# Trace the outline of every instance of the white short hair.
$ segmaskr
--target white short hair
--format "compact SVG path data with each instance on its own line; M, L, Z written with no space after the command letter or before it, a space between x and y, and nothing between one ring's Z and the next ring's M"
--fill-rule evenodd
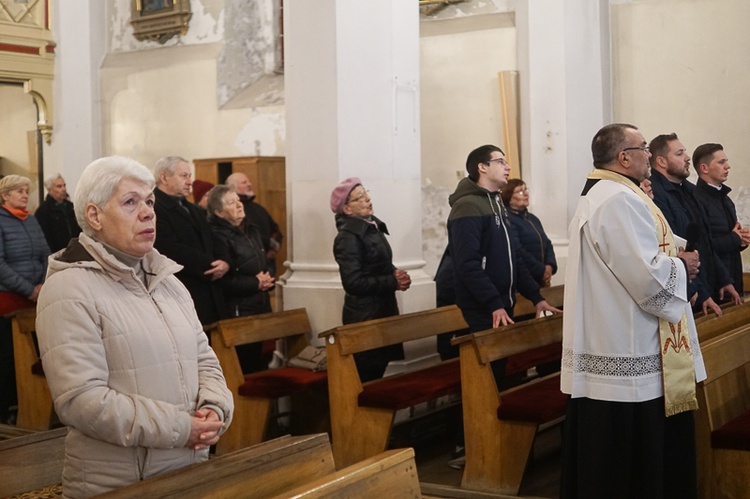
M44 185L47 190L51 190L55 181L59 178L61 179L63 178L61 174L60 173L56 173L46 177L44 180Z
M182 157L178 156L167 156L159 159L156 163L154 167L154 175L158 182L158 180L162 172L169 176L174 174L177 164L183 162L190 164L187 160Z
M74 209L78 223L86 235L93 236L93 230L85 217L86 207L90 203L100 208L104 207L112 197L120 181L127 178L144 183L152 190L155 184L154 176L149 169L140 163L130 158L118 156L111 156L97 159L85 168L80 178L76 188Z

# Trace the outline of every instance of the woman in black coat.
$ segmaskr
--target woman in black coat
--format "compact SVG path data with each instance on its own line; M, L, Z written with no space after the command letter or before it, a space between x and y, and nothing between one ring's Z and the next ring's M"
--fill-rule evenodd
M385 224L374 216L371 199L358 178L354 177L342 181L333 191L331 197L331 209L336 215L337 235L334 242L334 256L338 264L342 283L346 293L342 317L343 324L347 324L392 316L399 314L395 292L408 290L411 282L408 272L395 268L392 262L392 251L385 237L388 233ZM354 354L361 380L365 381L382 377L389 361L403 359L403 347L399 344Z
M258 232L252 225L243 229L244 209L237 193L224 185L215 186L209 193L207 206L209 221L213 232L214 246L227 258L230 269L220 280L224 292L226 303L233 317L240 317L271 312L269 291L274 287L274 279L267 270L267 263L262 241ZM263 370L262 359L262 343L255 343L248 345L237 346L238 353L244 374Z
M508 210L509 219L518 236L521 246L519 253L521 258L531 274L541 287L549 287L551 283L551 276L557 272L557 265L553 247L551 241L547 236L539 219L528 211L529 201L529 191L525 183L519 179L510 179L501 192L502 199Z

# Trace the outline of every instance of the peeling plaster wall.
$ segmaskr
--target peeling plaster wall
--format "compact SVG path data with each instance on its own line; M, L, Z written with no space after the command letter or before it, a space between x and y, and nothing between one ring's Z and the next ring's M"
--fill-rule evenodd
M504 148L498 72L517 69L516 50L516 32L512 16L498 12L493 2L468 2L442 9L439 21L430 21L423 17L420 42L421 46L421 147L423 191L423 247L427 273L433 276L447 242L446 221L450 210L447 199L465 173L465 158L472 149L486 143L492 143ZM467 12L482 14L468 16Z
M217 100L217 63L226 37L224 21L228 13L224 0L191 0L192 16L187 35L170 39L163 45L153 42L139 42L132 35L129 0L109 0L108 13L110 27L109 52L103 62L100 73L102 90L103 151L107 154L120 154L130 156L150 166L161 156L176 154L190 159L216 157L263 155L285 156L285 109L280 105L250 106L220 109ZM246 2L238 1L233 6L237 8ZM244 62L237 60L234 64L241 66Z
M277 44L279 33L279 15L275 0L227 0L225 21L224 44L217 62L218 85L217 94L219 106L223 107L245 90L251 91L249 96L240 96L240 107L243 100L256 98L256 105L274 105L283 104L283 76L274 74L280 62L277 51ZM267 77L271 82L260 82Z
M224 0L190 0L191 15L187 35L172 37L163 44L153 41L138 41L133 35L133 28L130 23L132 0L109 0L108 19L108 25L110 29L110 37L109 52L125 52L160 48L178 45L190 45L220 42L223 38L223 32Z

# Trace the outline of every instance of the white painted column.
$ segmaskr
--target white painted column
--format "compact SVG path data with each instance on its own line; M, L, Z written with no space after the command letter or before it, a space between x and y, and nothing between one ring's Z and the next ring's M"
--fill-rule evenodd
M44 148L45 164L45 176L59 172L66 179L69 192L73 193L79 177L85 166L102 155L101 144L101 113L99 91L99 69L107 48L106 32L107 20L105 15L106 3L100 0L59 0L53 4L53 34L56 45L54 93L55 97L55 110L52 143Z
M336 232L333 213L329 209L330 192L340 180L353 176L360 177L372 196L375 214L388 225L395 266L408 270L412 278L411 290L397 293L401 313L427 309L435 306L434 283L423 270L421 225L419 98L419 19L417 3L400 0L381 0L374 2L353 2L349 0L289 0L284 3L285 63L285 84L287 119L287 203L291 227L289 270L284 277L283 296L285 309L306 307L315 333L340 325L344 295L332 249Z
M531 211L540 218L555 248L559 269L552 284L562 284L568 248L568 223L574 211L587 173L593 168L590 149L591 140L598 129L611 120L609 21L608 0L568 0L561 2L520 0L516 3L521 105L521 140L523 177L531 189Z

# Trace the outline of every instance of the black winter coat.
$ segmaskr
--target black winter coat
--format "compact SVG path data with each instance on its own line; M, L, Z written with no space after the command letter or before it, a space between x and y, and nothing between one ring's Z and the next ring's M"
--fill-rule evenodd
M696 306L700 306L707 298L712 297L718 299L718 290L733 281L716 253L713 246L711 229L702 213L701 209L694 197L695 186L686 179L680 184L673 183L657 170L653 169L650 178L654 195L654 202L660 209L666 218L674 234L686 238L689 224L693 222L699 224L700 234L696 244L699 253L701 264L699 275L699 279L691 281L688 285L688 296L698 293Z
M75 216L73 203L67 200L59 204L51 195L47 194L44 201L37 209L34 215L38 222L44 234L51 252L54 253L66 247L70 240L78 236L81 231Z
M376 217L372 217L374 224L360 218L344 215L340 215L335 218L338 232L334 242L333 253L338 264L342 283L346 294L342 317L343 324L347 324L392 316L399 314L395 293L398 286L394 273L395 267L392 262L392 250L384 235L388 234L386 225Z
M702 209L702 213L711 230L712 238L716 252L732 279L736 291L742 296L743 291L742 260L740 252L746 248L741 246L741 238L733 230L737 220L735 205L728 195L731 189L724 184L719 190L709 185L703 180L699 179L693 192L693 196Z
M214 216L210 222L213 233L215 247L228 258L230 269L220 281L224 292L225 299L231 315L235 317L239 317L271 312L269 292L259 290L259 282L255 275L268 269L262 241L257 228L253 225L243 228L234 226L225 220Z
M519 256L523 261L534 279L541 284L546 265L551 265L553 275L557 270L557 265L552 243L546 234L539 218L532 214L526 209L517 210L508 207L508 218L518 237L520 244L518 250Z
M225 305L222 288L218 281L214 281L203 273L211 268L211 263L218 259L226 261L226 256L221 254L214 249L212 232L207 220L205 212L192 203L184 201L184 209L175 197L168 195L157 188L153 191L155 195L156 233L155 248L162 254L182 265L183 269L175 275L187 288L192 298L201 323L206 325L231 316Z

